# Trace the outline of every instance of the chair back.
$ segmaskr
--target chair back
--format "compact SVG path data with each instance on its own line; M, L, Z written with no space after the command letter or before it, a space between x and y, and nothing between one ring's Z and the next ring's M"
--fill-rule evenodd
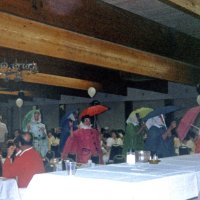
M186 146L180 146L179 149L179 155L186 155L190 154L191 149Z
M91 155L91 159L93 163L98 164L100 163L99 158L99 156L97 155L93 155L92 157Z
M77 159L77 155L74 153L69 153L67 157L67 159L69 159L71 161L75 161L76 163Z
M114 155L113 162L114 163L124 163L126 160L124 155L116 155L115 157Z
M114 145L111 147L109 160L113 160L114 156L118 155L122 155L122 153L123 147L118 145L114 146L116 145Z
M49 161L54 158L55 158L55 152L53 151L48 151L46 155L46 157Z

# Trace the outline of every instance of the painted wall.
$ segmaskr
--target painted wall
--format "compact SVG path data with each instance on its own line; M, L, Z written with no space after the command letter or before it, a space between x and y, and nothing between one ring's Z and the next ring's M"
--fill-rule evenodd
M196 98L197 96L196 88L190 86L172 83L169 83L169 90L168 94L163 94L155 92L148 91L130 88L128 88L128 96L120 96L109 94L102 93L98 93L94 98L98 100L103 104L111 108L110 110L104 113L98 117L98 121L101 127L107 126L111 129L115 128L118 129L125 129L125 101L133 101L133 109L145 106L155 108L164 105L164 99L173 99L175 105L179 105L184 106L187 108L194 106L197 106ZM77 109L81 111L88 106L90 102L95 99L87 98L84 98L68 96L61 96L61 100L57 101L53 100L36 98L30 102L25 102L21 109L21 118L23 119L24 115L30 110L31 110L33 105L38 105L41 110L43 118L43 121L49 129L59 126L59 104L66 104L66 112ZM2 103L0 106L0 114L3 115L4 120L7 124L10 131L20 127L20 114L19 110L16 105L14 100L7 103ZM181 117L184 113L186 109L175 113L175 117Z

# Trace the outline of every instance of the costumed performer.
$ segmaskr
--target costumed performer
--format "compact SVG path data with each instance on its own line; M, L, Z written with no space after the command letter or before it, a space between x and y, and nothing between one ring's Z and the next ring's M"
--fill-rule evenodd
M172 130L176 128L176 121L172 121L169 127L167 129L163 114L149 119L146 121L146 125L148 130L147 133L147 137L145 143L145 150L151 151L151 155L152 155L156 154L159 158L166 157L174 156L175 154L174 143L174 139L172 135Z
M146 133L146 126L144 123L140 124L138 119L136 115L135 114L130 116L129 116L126 122L127 124L126 126L124 140L123 152L124 156L130 149L134 151L141 150L145 149L144 148L144 137Z
M41 121L41 114L39 110L35 110L32 115L30 123L27 124L26 130L31 133L32 133L33 137L33 145L36 150L40 153L42 157L45 157L47 152L48 152L48 144L47 133L45 125Z
M63 150L62 157L63 159L67 158L68 154L71 153L75 153L77 156L77 162L82 163L87 163L90 158L91 160L91 156L99 156L99 163L102 163L102 155L100 137L100 133L95 129L90 126L92 126L91 121L89 116L86 116L82 117L81 122L79 126L79 129L73 132L73 133L68 139L65 145Z
M72 112L70 112L65 115L61 120L60 126L61 128L60 143L59 147L61 153L62 152L65 144L68 138L72 132L78 129L78 112L76 111Z

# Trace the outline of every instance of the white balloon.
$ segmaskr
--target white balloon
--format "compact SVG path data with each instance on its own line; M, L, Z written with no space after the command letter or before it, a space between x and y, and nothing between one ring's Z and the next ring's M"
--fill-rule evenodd
M16 104L18 108L21 108L23 104L23 100L20 98L19 97L16 101Z
M200 95L198 95L197 98L197 102L200 106Z
M88 94L91 98L95 96L94 95L96 94L96 89L94 87L90 87L89 89L88 87Z

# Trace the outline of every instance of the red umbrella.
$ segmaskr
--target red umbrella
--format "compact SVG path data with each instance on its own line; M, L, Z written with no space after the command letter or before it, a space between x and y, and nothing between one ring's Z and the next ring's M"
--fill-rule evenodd
M82 111L81 115L80 113L80 118L82 118L84 116L88 115L92 117L93 116L98 115L110 109L106 106L102 105L93 105L95 106L91 106Z
M188 110L182 118L177 128L177 130L176 130L178 135L181 140L183 140L187 134L190 128L191 128L197 117L200 112L200 106L196 106L198 107L194 107Z

